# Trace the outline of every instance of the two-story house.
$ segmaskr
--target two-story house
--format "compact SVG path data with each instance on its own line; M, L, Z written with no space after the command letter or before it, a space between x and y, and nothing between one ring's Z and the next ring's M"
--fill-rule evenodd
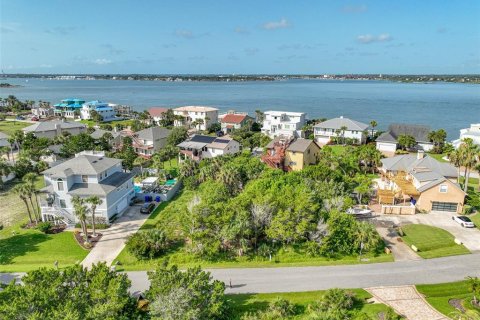
M332 142L337 139L339 141L343 143L349 140L354 144L365 144L367 136L366 130L369 126L367 124L346 118L342 116L341 117L330 119L314 126L314 137L317 143L323 146Z
M134 188L133 173L125 173L122 168L122 160L105 157L104 152L84 151L73 158L43 172L46 187L42 190L47 193L46 199L41 204L42 221L62 221L68 225L72 225L78 222L72 202L74 196L85 198L92 196L98 196L103 202L96 210L97 217L107 223L115 216L122 215L135 195Z
M86 125L79 122L72 121L58 120L53 120L51 121L38 122L30 126L23 128L23 132L26 134L30 132L34 133L35 137L44 137L52 139L58 136L62 136L64 133L68 133L71 135L77 135L81 133L86 132Z
M291 137L279 136L276 137L265 147L266 151L261 157L262 162L275 169L281 169L285 171L299 171L310 165L314 165L318 163L320 148L314 140L300 138L296 139Z
M471 124L470 128L465 128L460 130L460 134L459 139L452 141L453 146L457 149L463 142L463 139L468 138L472 139L474 144L479 145L480 145L480 123L476 123L478 124Z
M152 107L148 109L148 112L153 121L154 124L159 125L161 120L162 120L169 109L168 108L158 107Z
M221 124L221 128L224 134L228 134L229 133L233 131L231 130L239 129L243 127L250 127L253 122L253 118L252 118L246 113L240 113L231 112L221 115L219 115L220 122Z
M87 102L82 105L80 112L81 119L88 120L92 119L92 111L96 111L102 118L104 122L115 120L116 116L116 112L110 104L96 100L94 101Z
M303 133L301 129L305 124L306 113L295 112L275 111L265 111L264 114L264 118L263 125L261 129L261 132L273 139L278 136L293 137L301 137Z
M219 137L202 135L196 134L176 146L180 148L179 160L182 161L188 158L195 161L199 161L205 158L212 158L223 155L230 154L234 154L240 151L240 143L228 136Z
M186 106L173 109L174 115L177 116L174 122L174 126L185 126L198 129L199 130L206 130L213 124L218 122L218 110L217 108L202 106Z
M396 152L398 145L398 138L402 135L407 135L411 136L416 140L417 148L425 151L429 151L433 148L433 144L428 138L428 136L431 131L430 127L423 125L401 124L391 124L386 132L382 133L376 140L376 148L383 153L388 156L392 155Z
M155 126L137 132L133 134L132 139L132 143L136 153L140 156L147 158L149 158L157 151L164 147L167 143L167 139L171 131L165 128L157 126Z

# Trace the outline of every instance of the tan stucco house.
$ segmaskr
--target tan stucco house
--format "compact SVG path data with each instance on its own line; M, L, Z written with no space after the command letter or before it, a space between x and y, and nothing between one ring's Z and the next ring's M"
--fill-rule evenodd
M318 158L320 150L320 148L317 143L312 140L299 138L289 145L286 150L285 157L285 166L290 170L298 171L309 165L314 165L318 162Z

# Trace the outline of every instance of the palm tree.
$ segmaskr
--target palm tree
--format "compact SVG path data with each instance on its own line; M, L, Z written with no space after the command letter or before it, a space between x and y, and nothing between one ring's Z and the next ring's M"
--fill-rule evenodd
M97 196L89 196L85 201L90 204L90 209L92 217L92 233L93 237L96 237L95 218L95 214L97 206L99 206L104 202Z
M3 176L7 177L10 173L13 170L3 158L0 158L0 188L3 188Z
M83 199L78 196L74 196L73 198L72 196L72 203L74 208L75 214L79 220L80 222L85 241L85 242L89 243L88 235L88 231L86 223L87 212L87 208L84 204L84 199Z
M378 239L378 234L373 224L368 222L360 222L357 227L355 231L356 244L360 250L360 254L362 250L368 251L375 248L378 243L379 237Z
M374 128L378 125L376 121L374 120L373 119L370 123L371 129L372 127L371 134L372 139L374 136Z
M22 180L28 187L28 188L33 194L35 198L35 207L34 205L35 211L39 212L38 204L38 200L37 193L38 191L36 187L35 183L37 179L37 175L35 173L31 172L32 173L27 173L22 179Z
M472 142L474 141L470 138L465 138L461 144L458 149L461 160L461 165L465 168L464 175L465 180L464 183L464 192L468 192L468 183L471 169L475 167L478 161L477 156L478 158L478 151L479 147Z
M340 130L341 130L343 143L345 146L345 132L348 128L345 126L341 126Z
M17 195L24 203L26 207L29 217L30 223L33 223L32 215L28 204L27 199L24 194L25 194L24 185L22 184L16 184L12 189L13 194ZM36 216L35 219L36 221Z

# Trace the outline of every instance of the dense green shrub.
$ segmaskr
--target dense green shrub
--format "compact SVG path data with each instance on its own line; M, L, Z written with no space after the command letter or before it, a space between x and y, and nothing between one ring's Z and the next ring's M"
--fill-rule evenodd
M168 248L169 242L164 231L155 229L146 230L140 231L130 236L126 242L128 251L134 255L138 259L153 258L158 256L165 252Z
M36 227L36 229L46 234L50 233L52 229L53 225L49 222L40 222Z

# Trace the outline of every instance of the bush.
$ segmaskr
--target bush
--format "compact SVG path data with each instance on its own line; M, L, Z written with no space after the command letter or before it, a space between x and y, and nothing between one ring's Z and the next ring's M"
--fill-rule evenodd
M168 248L169 242L164 231L155 229L151 229L138 232L129 237L126 243L128 251L134 255L138 259L153 258L158 256L165 252Z
M462 214L467 215L473 213L473 207L469 205L464 205L462 212Z
M36 227L36 229L46 234L50 233L53 226L50 222L40 222Z
M352 292L341 289L335 288L327 290L318 302L309 306L310 314L310 319L319 319L349 319L349 312L353 309L355 301L355 296Z
M4 227L3 224L0 224L0 230L3 230Z
M305 247L306 255L312 257L320 256L321 254L321 245L315 241L307 241L305 245Z

